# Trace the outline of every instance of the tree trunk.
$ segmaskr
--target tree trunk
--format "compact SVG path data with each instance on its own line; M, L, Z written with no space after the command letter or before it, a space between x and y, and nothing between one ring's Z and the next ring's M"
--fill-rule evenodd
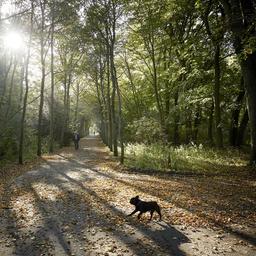
M248 55L246 59L241 61L242 72L243 74L245 87L247 95L247 99L248 113L250 124L249 122L250 128L251 145L250 164L256 165L256 74L255 70L256 64L256 50L255 52L249 55Z
M112 85L112 103L111 108L112 112L113 130L112 134L113 142L113 150L114 156L118 156L118 151L117 138L118 126L116 118L115 107L115 99L117 87L116 82L115 76L115 72L114 67L115 69L114 62L114 42L112 38L110 46L110 69Z
M106 144L106 135L104 125L104 112L103 99L104 95L101 94L102 91L100 89L100 84L98 80L98 70L96 65L95 70L95 80L97 95L97 97L100 109L100 118L101 124L100 131L100 135L102 139L104 144Z
M50 135L49 148L49 152L51 153L53 152L54 136L54 88L55 90L54 85L54 6L52 6L51 13L51 53L51 90L50 109Z
M41 156L42 152L42 120L43 114L44 98L45 78L45 59L46 55L45 50L45 44L46 40L44 35L45 31L45 7L46 3L45 0L43 0L43 2L40 1L40 5L42 18L41 24L40 37L40 51L41 71L41 81L40 100L39 108L38 123L38 132L37 151L37 155L40 156Z
M156 60L155 51L153 37L152 40L150 43L151 51L148 52L151 53L152 66L153 72L153 87L158 110L160 121L161 128L162 132L163 141L166 142L167 142L166 128L165 121L164 113L163 109L162 102L159 92L158 85L158 78Z
M125 56L124 60L127 72L127 78L128 78L130 83L133 96L133 98L136 108L135 110L137 114L137 115L139 119L142 115L141 113L141 109L142 103L140 97L138 97L138 95L135 84L134 83L132 74L130 68L127 58L126 53Z
M100 55L100 68L99 72L100 78L100 90L102 97L102 128L104 135L104 142L107 146L108 144L108 133L109 135L108 128L108 111L106 95L104 85L104 66L102 62L102 58Z
M105 29L107 37L106 48L106 55L107 73L107 103L108 121L108 146L111 152L112 150L113 152L113 120L111 103L110 80L110 53L109 36L109 32L106 23Z
M0 112L1 110L3 105L5 100L4 100L6 92L7 86L7 79L13 63L13 57L11 57L9 64L7 67L7 69L3 70L2 71L2 77L0 77L0 87L1 85L0 90ZM6 65L6 64L7 63L3 64ZM0 68L2 69L1 66ZM5 61L6 63L6 60Z
M29 64L31 47L32 39L33 26L34 8L34 4L32 0L31 2L31 6L30 29L29 41L28 46L27 57L25 63L24 62L25 68L25 77L24 75L25 81L25 92L23 102L23 108L21 120L21 125L19 143L19 153L18 151L19 164L23 164L23 154L24 142L25 118L26 114L27 102L29 87L28 72L29 74Z
M173 140L175 145L179 145L180 141L179 134L179 121L180 117L179 116L178 103L179 95L178 88L176 88L176 91L174 95L174 104L175 108L174 115L174 127Z
M53 152L54 134L53 135L54 129L54 5L52 5L51 10L51 93L50 112L50 135L49 148L49 152L51 153Z
M235 146L236 145L237 147L241 147L244 143L244 137L246 129L248 124L249 118L248 114L248 110L246 109L243 115L242 119L238 128L236 142Z
M250 39L253 43L256 35L255 24L255 18L256 8L254 0L248 0L244 1L238 0L221 0L222 5L223 5L233 38L233 42L236 53L240 59L240 62L245 89L247 96L247 101L248 113L250 124L250 135L251 145L250 164L255 166L256 160L256 74L255 70L256 62L256 52L254 47L251 47L251 52L247 52L245 48L249 45Z
M65 69L64 74L64 83L63 81L64 86L64 90L63 105L63 113L62 126L61 131L60 142L61 146L64 146L65 145L64 140L64 136L66 129L66 113L67 97L67 74Z
M10 84L10 88L8 98L7 105L7 109L5 115L6 118L8 118L8 116L12 103L12 97L13 91L14 81L15 71L16 73L17 62L16 57L14 61L14 66L12 72Z
M229 138L230 145L234 147L237 146L238 127L239 123L239 117L242 106L243 101L245 93L244 89L244 85L243 78L241 78L240 88L241 88L239 93L235 101L235 107L232 112L231 117L230 131Z
M196 110L194 122L194 127L193 138L194 142L197 142L198 134L199 127L201 120L201 110L199 105L198 105Z
M80 86L79 82L77 82L76 87L76 97L75 112L75 125L76 127L78 122L78 118L79 102Z
M123 133L123 125L122 108L122 100L120 90L118 83L116 74L116 70L114 66L115 77L116 81L117 92L118 102L118 118L119 122L118 127L119 135L119 139L121 151L120 158L120 163L123 164L124 162L124 150Z
M192 110L188 109L186 111L186 129L185 127L186 131L186 144L190 143L192 139L192 122L191 111Z
M220 71L220 45L217 43L216 42L215 51L214 64L215 76L214 81L215 79L214 86L214 113L215 117L216 137L216 141L217 147L222 148L223 146L223 141L222 128L221 117L220 98L220 80L221 76Z
M212 99L212 102L209 113L208 120L208 140L210 145L212 146L213 144L213 119L214 107L214 103Z

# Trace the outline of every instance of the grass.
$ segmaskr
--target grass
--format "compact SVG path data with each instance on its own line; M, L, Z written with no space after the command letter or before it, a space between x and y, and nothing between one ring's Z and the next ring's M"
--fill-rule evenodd
M169 147L159 144L153 144L149 145L143 144L128 144L126 148L126 160L125 164L129 167L133 167L145 169L149 169L165 171L172 171L184 173L188 172L210 174L240 173L241 172L248 171L249 167L247 167L248 156L240 151L230 148L221 150L213 148L208 148L201 145L198 146L194 144L190 145L182 145L178 147Z

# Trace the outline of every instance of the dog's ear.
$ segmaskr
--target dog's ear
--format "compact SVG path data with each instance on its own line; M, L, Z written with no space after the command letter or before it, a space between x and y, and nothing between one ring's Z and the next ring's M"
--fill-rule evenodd
M134 198L139 199L139 196L138 195Z

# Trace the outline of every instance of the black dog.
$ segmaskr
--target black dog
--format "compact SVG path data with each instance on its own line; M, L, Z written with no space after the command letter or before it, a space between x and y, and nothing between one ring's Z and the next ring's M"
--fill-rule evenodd
M131 198L130 203L132 204L136 207L134 211L130 214L127 216L130 216L134 214L139 211L138 220L141 216L143 212L144 213L148 211L150 211L151 216L150 219L151 221L154 211L155 211L159 214L160 218L159 219L160 221L162 216L161 213L160 206L158 205L156 201L148 201L150 202L143 201L139 199L139 196L138 196Z

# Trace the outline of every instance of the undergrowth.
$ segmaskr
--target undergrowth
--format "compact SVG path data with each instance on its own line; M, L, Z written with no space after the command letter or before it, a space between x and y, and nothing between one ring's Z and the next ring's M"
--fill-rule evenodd
M201 145L189 144L191 145L182 145L178 147L169 147L159 144L153 144L149 145L143 144L128 144L126 148L126 160L125 164L129 167L134 167L144 169L181 172L212 173L234 173L248 170L247 163L248 160L245 154L236 149L225 149L221 150L213 148L208 148Z

